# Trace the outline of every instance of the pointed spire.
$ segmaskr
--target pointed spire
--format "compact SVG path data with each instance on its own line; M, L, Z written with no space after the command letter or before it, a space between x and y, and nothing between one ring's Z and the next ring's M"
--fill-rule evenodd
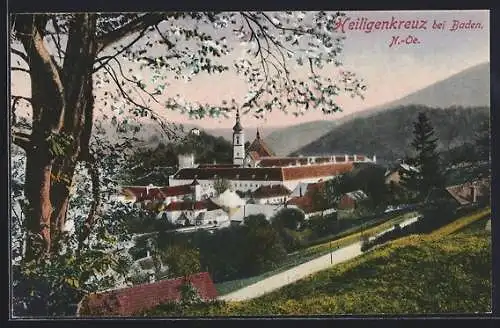
M256 137L258 139L260 139L260 135L259 128L257 128Z
M240 121L239 109L237 109L236 118L236 122L233 128L233 131L236 132L240 132L242 131L242 127Z

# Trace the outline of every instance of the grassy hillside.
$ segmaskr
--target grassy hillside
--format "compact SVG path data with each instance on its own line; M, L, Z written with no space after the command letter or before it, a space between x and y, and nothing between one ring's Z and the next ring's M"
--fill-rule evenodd
M458 107L453 107L445 109L427 107L423 106L412 105L397 108L366 118L358 118L337 127L327 134L298 150L294 154L317 155L331 153L363 153L370 156L376 154L378 159L381 163L393 161L404 156L405 152L413 137L413 123L420 111L426 112L436 130L439 141L440 150L443 150L460 145L475 138L475 133L483 120L489 120L489 107L464 108Z
M295 125L277 130L265 136L265 143L279 156L285 156L297 150L331 131L336 125L336 123L332 121L314 121Z
M491 311L491 234L483 229L466 230L465 227L483 218L489 211L484 211L460 219L428 235L420 236L415 235L399 239L373 250L358 258L311 276L267 295L246 302L218 303L208 306L201 306L182 310L177 308L175 313L168 305L158 307L148 315L229 315L233 316L244 315L259 316L282 315L343 314L389 314L458 313L487 312Z

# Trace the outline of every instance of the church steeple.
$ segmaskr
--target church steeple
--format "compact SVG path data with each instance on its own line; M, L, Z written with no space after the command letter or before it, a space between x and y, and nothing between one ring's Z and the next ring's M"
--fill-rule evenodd
M259 128L257 128L256 137L256 139L260 139L260 135Z
M236 122L233 128L233 164L242 166L244 161L245 154L244 143L244 135L242 126L240 122L239 108L236 114Z
M234 126L233 127L233 131L234 133L238 133L242 131L243 129L241 125L240 120L239 109L237 109L236 118L236 122Z

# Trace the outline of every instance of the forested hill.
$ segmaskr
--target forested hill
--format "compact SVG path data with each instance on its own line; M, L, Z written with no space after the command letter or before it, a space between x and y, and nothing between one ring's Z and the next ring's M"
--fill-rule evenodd
M327 134L292 153L292 155L316 155L336 153L362 153L370 156L377 154L377 160L383 163L391 162L404 156L413 137L413 124L419 111L426 112L432 123L439 138L439 150L446 150L471 141L475 138L475 133L483 120L489 120L489 107L471 107L467 108L457 107L451 107L445 109L414 105L398 107L366 118L358 118L340 125Z

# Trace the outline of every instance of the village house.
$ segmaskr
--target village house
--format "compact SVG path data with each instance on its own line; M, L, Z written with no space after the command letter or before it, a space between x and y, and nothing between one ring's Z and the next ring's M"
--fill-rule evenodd
M167 219L171 223L184 225L187 223L190 225L194 225L197 217L202 213L214 211L220 209L220 206L219 206L209 199L205 200L197 201L188 201L172 202L166 206L163 213L161 214L163 219Z
M280 210L284 208L284 205L268 204L247 204L237 208L231 215L230 218L232 224L239 224L243 223L244 219L249 216L256 215L263 215L267 220L271 220L272 217L277 214Z
M357 208L360 202L361 202L369 197L361 190L357 190L355 191L349 192L342 195L339 202L338 207L339 210L353 210Z
M486 200L485 198L489 197L490 182L489 179L480 179L482 180L470 181L459 185L449 186L445 188L448 193L451 197L459 206L470 205Z
M401 171L412 172L410 171L417 172L418 172L418 169L414 167L403 162L387 170L385 174L385 183L389 185L390 184L399 184L401 180Z
M134 203L138 206L148 208L153 208L158 207L161 211L161 205L167 205L171 203L193 198L199 200L201 199L201 189L195 180L188 184L166 187L160 187L151 185L147 186L124 186L121 188L121 192L117 199L126 203Z
M283 185L279 184L277 185L261 186L254 191L251 196L253 200L256 204L285 204L290 197L291 191Z
M199 213L195 220L195 225L198 226L210 225L222 227L228 226L230 222L228 213L221 209L214 209L216 210L207 211Z

